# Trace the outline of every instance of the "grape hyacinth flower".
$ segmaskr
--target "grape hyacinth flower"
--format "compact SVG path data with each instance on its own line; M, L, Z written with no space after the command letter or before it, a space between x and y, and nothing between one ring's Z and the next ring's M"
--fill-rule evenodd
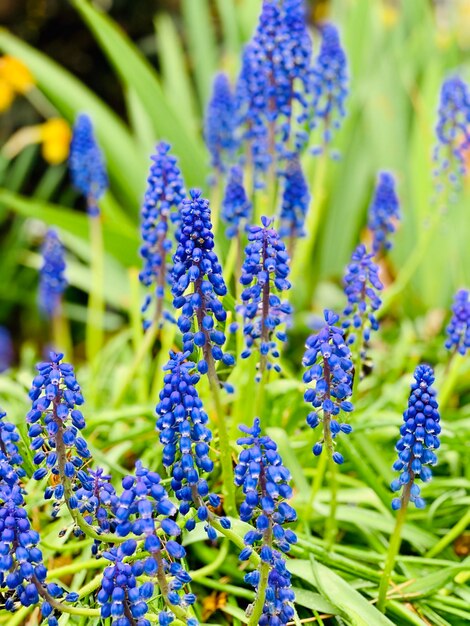
M143 260L143 268L139 275L140 282L147 288L151 287L155 290L156 304L154 319L160 321L167 280L168 264L168 258L172 243L169 233L170 224L179 220L178 207L185 196L184 182L175 157L170 154L170 144L161 141L157 146L155 154L151 157L152 161L147 181L147 187L141 211L141 227L142 245L140 249L140 253ZM142 308L144 314L152 302L152 297L149 293ZM146 328L152 324L147 320L143 323Z
M285 146L291 135L294 122L302 123L307 117L307 95L310 89L309 70L312 48L311 39L307 28L303 0L264 0L258 24L253 37L244 50L242 67L237 83L236 94L237 124L241 131L242 139L249 147L251 160L258 174L265 171L274 160L276 152L281 158L284 156ZM305 132L300 130L294 133L295 148L297 151L305 141ZM297 101L300 112L294 119L293 106Z
M222 204L222 210L221 214L222 220L229 226L226 230L226 234L228 238L233 238L240 235L241 225L249 222L252 212L252 205L247 196L243 183L243 169L239 166L233 166L230 170L229 177Z
M443 83L441 89L436 130L437 144L435 148L433 157L436 164L435 176L440 177L445 176L452 184L456 185L466 171L465 164L465 152L470 146L470 92L467 84L457 76L453 76L446 79Z
M337 420L341 413L350 413L353 409L353 404L347 399L352 395L353 373L353 367L350 350L344 339L344 329L337 326L340 317L331 310L325 310L324 314L325 324L317 333L313 334L307 339L303 365L308 368L303 376L304 383L311 383L315 380L315 388L308 388L303 396L307 403L311 403L314 409L307 417L307 424L314 429L322 422L323 428L323 437L313 446L313 452L316 457L321 454L324 446L326 446L328 454L336 464L343 464L343 456L338 452L334 450L337 434L342 433L349 434L352 430L351 425Z
M245 288L241 295L242 303L236 308L243 318L243 329L246 345L246 349L241 356L248 359L254 348L260 352L259 379L266 370L280 371L280 366L271 360L279 357L279 350L273 335L280 341L286 342L287 338L285 331L278 328L288 323L292 308L289 303L280 299L279 294L290 289L291 285L288 280L289 270L289 258L284 245L276 230L271 227L272 219L262 216L262 226L251 226L248 231L248 244L245 250L245 255L240 282Z
M293 619L294 613L292 604L295 598L291 585L290 574L287 569L284 555L297 540L295 533L284 526L288 523L296 520L296 512L287 502L292 496L289 471L283 464L275 443L267 436L261 436L260 420L256 418L252 427L240 426L244 435L236 442L243 447L235 471L235 484L243 488L244 500L240 508L240 517L242 521L251 523L255 527L244 535L245 546L239 557L243 562L249 559L253 551L257 552L262 560L258 569L245 575L245 581L256 589L257 598L251 612L249 624L267 625L271 624L284 625Z
M40 270L39 301L39 305L41 310L47 317L52 318L60 312L62 296L68 284L64 274L66 267L64 256L64 248L56 232L52 229L47 231L41 250L43 260L43 264Z
M174 308L182 310L177 325L183 334L183 352L192 353L195 346L201 348L203 357L198 364L199 373L207 373L214 365L214 361L221 361L228 366L234 365L234 357L222 351L226 338L223 330L216 328L215 322L224 323L226 319L226 312L220 300L228 292L222 274L222 269L214 250L214 238L208 201L201 196L201 190L191 189L189 198L185 199L180 206L180 223L176 234L177 246L173 259L173 265L171 277ZM192 329L194 317L197 330ZM191 284L192 292L186 293Z
M392 175L387 172L380 172L378 178L373 199L368 211L368 227L372 234L373 238L372 250L376 256L391 248L392 244L388 236L395 231L395 222L400 221L400 208L398 199L395 188L395 181Z
M392 508L396 510L407 506L409 501L413 502L417 508L424 508L425 503L420 494L420 487L416 482L417 478L427 483L431 478L432 474L429 465L433 466L438 462L434 451L440 447L439 435L441 431L436 392L432 386L435 380L432 368L427 365L419 365L416 369L414 375L415 380L412 384L407 408L403 415L403 424L400 430L400 438L396 446L398 458L394 464L393 469L400 472L400 476L391 483L391 491L398 492L403 488L402 496L393 499Z
M338 29L332 23L326 23L321 26L322 40L320 50L313 66L311 83L312 97L312 106L313 114L311 120L311 128L321 126L324 146L331 141L333 130L338 129L345 114L345 103L348 93L348 78L347 57L341 44ZM316 153L322 151L317 149Z
M365 347L369 341L371 330L378 330L378 321L374 314L382 304L378 293L383 289L383 285L378 275L379 268L373 260L374 255L367 252L365 245L359 244L353 253L344 278L344 290L348 300L348 304L344 310L343 314L345 318L342 324L343 328L348 332L347 339L349 344L354 343L360 334L360 343L358 347L362 358L365 358Z
M470 299L468 290L461 289L456 293L452 309L453 315L446 329L447 339L444 346L449 350L453 350L464 356L470 347Z
M5 327L0 325L0 373L6 371L10 366L14 358L14 353L13 342L9 330Z
M298 158L294 157L289 160L284 176L284 186L280 216L281 226L279 232L281 237L286 238L291 242L291 247L296 238L305 236L304 224L311 198L309 190Z
M198 519L205 523L205 528L210 539L216 540L216 532L210 525L211 514L207 505L217 508L220 504L220 499L217 495L209 493L209 487L204 475L212 472L214 464L209 455L209 446L212 439L212 433L208 426L208 418L196 389L199 378L193 362L186 360L187 354L170 352L170 359L165 367L164 386L160 394L156 410L158 417L156 425L159 432L160 442L163 446L163 465L171 471L172 478L171 487L180 504L179 511L182 515L187 515L193 508ZM186 528L191 531L195 526L196 520L191 518L186 521ZM220 518L219 522L228 528L231 524L227 518Z
M83 469L84 462L91 457L86 442L80 435L80 431L85 427L85 421L82 413L78 408L84 401L71 364L62 362L63 354L50 352L50 361L37 364L38 375L34 378L29 395L32 401L32 407L25 418L29 425L28 434L31 439L31 448L35 453L33 460L37 468L32 477L40 481L51 473L53 477L52 484L46 487L45 499L55 498L53 516L58 515L60 503L64 498L70 510L77 509L78 501L74 491L88 475Z
M98 202L105 192L109 185L102 153L95 138L93 126L91 119L87 114L80 114L77 118L73 130L73 134L70 147L69 167L73 184L82 194L86 198L88 214L92 217L99 216Z
M235 103L228 77L224 73L220 73L215 76L212 96L208 104L204 122L204 136L207 147L211 155L211 165L220 173L226 172L226 164L232 160L236 145L235 138Z

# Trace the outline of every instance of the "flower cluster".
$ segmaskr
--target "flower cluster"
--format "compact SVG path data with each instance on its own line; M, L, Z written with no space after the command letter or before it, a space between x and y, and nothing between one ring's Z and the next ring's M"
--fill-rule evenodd
M83 195L86 199L89 216L99 216L98 202L105 192L108 186L108 179L101 151L95 139L92 121L88 115L80 114L77 118L74 126L72 140L70 146L69 166L73 184Z
M262 217L262 226L251 226L248 231L248 244L245 250L245 255L240 282L245 288L241 295L242 303L236 309L243 316L243 330L247 348L241 355L243 359L250 356L254 347L261 353L260 370L261 374L266 369L280 370L279 364L273 364L270 358L279 358L279 351L273 335L276 330L276 338L281 341L286 341L286 334L278 328L287 323L291 313L290 303L281 300L278 294L289 289L291 285L288 280L289 268L288 264L289 258L284 245L278 234L271 226L272 220L266 217Z
M391 507L395 510L407 505L410 499L419 508L424 508L425 503L420 494L420 488L415 481L419 478L424 482L430 481L432 474L429 465L433 466L438 462L434 450L440 447L439 435L441 431L436 392L432 386L434 379L434 373L431 367L427 365L419 365L416 369L414 375L415 380L412 384L407 408L403 414L403 424L400 429L400 438L396 446L398 457L392 468L400 473L400 477L394 480L391 485L392 491L397 492L404 488L401 498L394 498Z
M44 492L46 499L54 498L56 502L53 515L57 515L59 505L67 489L77 488L88 475L82 468L85 460L91 457L86 442L80 435L80 431L86 426L83 414L76 407L83 404L83 397L75 376L72 365L62 362L63 354L50 352L50 361L37 364L38 375L34 378L29 395L32 401L32 407L25 418L29 425L28 434L31 439L31 447L35 452L33 460L38 467L32 476L38 481L51 473L54 478ZM77 495L67 492L67 505L72 509L76 509L78 505Z
M202 348L203 356L198 365L199 373L207 373L210 362L220 360L226 365L233 365L234 360L231 355L222 351L226 338L224 332L216 328L214 319L221 324L226 321L226 312L219 298L227 294L227 290L222 274L222 269L214 250L214 240L208 201L201 196L201 190L191 189L189 198L184 200L180 206L180 223L176 233L177 247L173 259L173 265L171 277L172 284L173 304L176 309L181 309L181 314L178 320L178 326L183 335L183 352L193 353L194 346ZM193 328L193 320L196 316L197 332ZM191 293L186 293L190 285L194 286Z
M353 343L356 339L356 333L362 330L362 338L365 343L369 342L371 330L378 330L378 321L374 315L382 303L378 293L383 289L383 285L378 275L379 269L373 259L374 254L369 254L364 245L360 243L353 253L344 278L344 290L348 300L348 304L343 312L345 319L342 325L348 332L348 343ZM358 347L362 351L363 345Z
M207 108L204 124L204 136L206 144L211 155L211 165L220 172L226 171L226 163L231 160L236 146L235 139L235 104L228 77L224 73L220 73L215 76L213 87L213 92Z
M315 128L321 125L323 136L323 143L328 144L331 139L333 129L338 129L345 114L345 103L348 93L348 79L347 58L340 41L338 30L333 24L326 23L321 26L322 40L320 50L313 67L312 74L312 104L313 114L311 120L311 127Z
M167 269L168 255L172 245L171 240L168 235L170 224L178 221L179 217L177 209L185 196L185 191L183 179L175 157L170 154L170 144L161 141L156 148L156 152L152 157L152 162L147 181L147 187L141 211L141 230L142 244L140 251L144 264L139 276L141 283L146 287L154 287L157 301L155 313L155 319L159 320L167 281ZM141 310L145 313L153 299L149 293ZM149 326L151 322L145 321L145 327Z
M348 399L352 394L353 374L353 367L350 350L344 339L344 330L337 326L340 317L332 311L326 309L324 313L325 325L316 333L311 335L307 340L305 353L303 359L303 365L308 368L303 375L303 381L308 384L315 381L315 388L308 388L305 392L304 397L305 401L312 404L314 411L310 412L307 418L307 423L312 429L323 423L323 437L313 446L313 454L320 455L325 444L335 463L341 464L343 460L342 454L334 450L336 436L341 432L347 434L351 432L352 428L349 424L339 422L337 418L342 411L348 413L353 410L353 406Z
M0 374L9 368L14 358L14 351L13 342L10 333L6 327L0 325Z
M470 347L470 300L468 290L461 289L456 293L452 309L453 315L446 329L447 339L444 346L449 350L454 350L459 352L460 354L465 355Z
M374 196L368 212L368 227L372 234L373 240L372 248L375 255L390 249L393 246L388 236L395 231L395 224L400 218L400 210L399 201L395 189L395 181L392 175L387 172L380 172L375 190Z
M258 621L259 625L284 625L293 619L294 613L292 605L295 598L283 553L288 553L291 545L297 541L296 534L289 529L283 528L285 524L296 520L296 511L285 501L292 497L292 490L290 486L290 473L283 464L275 443L267 436L261 436L261 432L259 419L255 419L253 427L240 426L245 435L236 442L243 447L235 472L235 483L242 487L245 499L240 508L240 519L251 524L255 527L245 534L244 541L246 547L242 551L239 558L244 561L249 559L253 551L259 552L261 564L258 570L246 574L245 581L257 589L265 578L267 585L263 612Z
M243 183L243 171L241 167L237 166L233 166L230 170L229 177L222 204L222 209L221 216L223 220L228 226L226 233L228 238L236 237L240 231L241 224L249 222L252 212L252 205L247 196Z
M40 308L45 315L52 318L60 309L62 295L67 286L67 281L64 275L66 266L64 256L64 250L61 242L57 234L54 230L48 230L45 237L41 250L43 260L43 264L40 270L39 301Z
M445 80L442 85L438 110L438 119L436 129L437 143L434 153L434 160L436 164L435 175L440 177L445 174L452 183L457 183L465 171L465 151L470 147L470 92L467 84L456 75Z
M237 122L242 131L242 138L250 148L251 158L256 170L260 172L265 171L277 153L282 157L292 129L293 117L292 111L294 102L299 102L301 111L297 121L301 122L306 119L307 103L306 96L310 89L309 72L312 45L306 24L303 4L303 0L264 0L258 25L253 37L244 50L242 68L238 79L236 91ZM305 140L305 133L300 130L295 138L297 150Z
M156 425L160 435L160 442L163 446L163 463L172 473L171 487L180 503L179 512L185 516L192 508L196 510L197 518L206 524L206 531L210 539L216 539L215 531L210 525L210 514L208 504L217 508L220 503L219 497L209 493L209 486L203 475L212 472L214 464L209 455L209 445L213 436L208 426L208 417L204 410L195 386L199 380L199 375L194 372L194 363L186 361L187 354L170 352L170 359L165 368L164 384L156 410L158 417ZM186 523L186 528L190 530L195 527L195 518L189 518ZM226 527L230 526L229 520L222 518L220 522Z
M281 237L285 237L292 241L299 237L305 236L304 224L310 202L310 193L298 158L294 157L289 160L284 176L285 180L280 215L281 226L279 232Z

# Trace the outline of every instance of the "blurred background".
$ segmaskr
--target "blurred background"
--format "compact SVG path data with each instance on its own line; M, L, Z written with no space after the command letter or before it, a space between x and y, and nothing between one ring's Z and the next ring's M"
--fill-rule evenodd
M106 243L106 328L112 334L127 323L130 304L131 275L139 266L138 212L152 148L158 139L170 140L181 164L188 186L200 186L208 194L209 158L202 139L201 122L215 72L223 68L235 82L242 47L252 34L260 9L261 0L104 0L95 2L48 0L4 0L0 4L0 53L21 61L21 67L0 61L0 325L8 330L16 346L41 339L45 326L36 306L38 248L48 224L57 227L67 249L68 279L71 285L66 295L66 315L71 321L76 345L82 340L89 281L89 244L84 205L70 186L66 164L71 124L79 111L87 111L94 120L110 173L111 188L103 207ZM345 123L333 142L341 158L328 164L324 219L311 263L315 292L309 308L313 312L340 302L342 270L362 234L377 172L385 168L396 174L403 217L384 276L391 282L416 247L419 236L436 210L432 157L436 112L442 80L453 72L470 79L468 65L470 50L470 3L465 0L336 0L307 3L316 54L319 42L316 24L329 19L338 25L349 60L350 92ZM388 313L401 314L439 327L455 289L470 284L468 187L467 183L454 199L409 285ZM306 153L304 166L311 173L316 168L311 156ZM227 248L219 236L222 257Z

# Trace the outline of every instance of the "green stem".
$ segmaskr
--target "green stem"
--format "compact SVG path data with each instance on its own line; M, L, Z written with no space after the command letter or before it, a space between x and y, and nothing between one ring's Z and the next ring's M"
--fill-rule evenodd
M428 558L433 557L441 552L456 539L461 535L470 524L470 509L449 531L446 535L441 538L425 555Z
M226 559L228 555L229 542L226 539L222 544L217 556L211 563L192 572L190 572L191 578L193 581L209 576L219 568L223 563Z
M385 565L380 581L377 605L378 610L384 612L386 602L386 598L392 573L394 568L396 558L399 552L402 540L402 529L405 522L408 504L410 496L410 491L412 482L411 481L405 485L402 498L401 507L398 512L394 529L390 539Z
M53 346L56 350L64 353L70 362L73 362L72 343L68 321L64 315L62 303L60 303L57 310L52 319Z
M328 456L329 473L330 481L330 490L331 496L329 514L326 524L325 530L326 550L331 551L334 545L337 532L336 514L337 506L337 495L338 491L337 472L337 466L332 457L333 456Z
M260 573L260 578L258 586L256 590L256 598L255 602L252 606L252 610L249 617L248 626L258 626L260 618L262 614L266 598L266 593L271 565L269 562L262 562L259 569ZM270 547L272 546L272 541L273 537L272 532L272 521L270 520L268 529L265 532L264 544Z
M465 357L458 352L453 354L453 355L446 373L442 387L439 392L439 404L441 412L447 405L452 395L459 378L461 371L461 367L465 361Z
M232 529L228 529L224 528L213 514L210 514L209 518L211 524L214 528L228 539L235 545L242 550L246 547L243 538L236 534ZM261 561L259 555L252 551L249 561L256 567L258 567Z
M325 474L328 461L328 456L321 454L319 460L317 467L317 471L313 480L311 492L309 502L309 518L314 508L315 500L322 486Z
M51 596L46 589L34 575L32 577L32 581L36 587L39 595L55 609L62 613L67 613L72 615L87 616L91 617L100 616L101 612L100 609L94 609L86 607L69 606L58 601Z
M87 325L86 340L86 350L88 360L92 365L103 344L104 330L104 300L103 296L104 280L104 251L101 216L90 217L90 224L91 270L91 282L89 295Z

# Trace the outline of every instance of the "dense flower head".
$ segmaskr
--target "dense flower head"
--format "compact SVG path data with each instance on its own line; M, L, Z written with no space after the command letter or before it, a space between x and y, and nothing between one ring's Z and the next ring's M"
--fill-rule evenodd
M208 425L208 417L197 392L196 386L200 376L194 371L195 367L194 363L186 360L188 354L170 352L170 359L165 367L164 386L160 393L156 410L158 417L156 425L159 432L160 442L163 446L163 465L171 471L172 478L171 487L180 504L179 508L180 514L187 515L190 509L194 509L199 520L205 523L206 531L211 539L216 539L216 534L210 525L210 513L207 505L218 507L220 503L219 497L209 492L209 488L205 475L212 473L214 465L209 456L209 446L213 435ZM186 527L190 530L195 527L195 518L187 519ZM228 519L221 522L229 526Z
M465 152L470 146L470 92L467 84L457 76L453 76L446 79L443 83L441 89L436 130L437 145L434 152L434 160L436 164L435 174L439 176L444 175L453 183L457 183L465 172Z
M88 211L91 217L99 215L98 201L103 195L108 187L108 179L102 154L95 137L91 118L85 114L80 114L74 123L72 140L70 146L69 166L73 184L86 198Z
M221 216L223 220L228 226L226 233L227 237L232 238L238 235L242 224L249 222L252 212L252 205L247 196L243 183L243 169L239 166L233 166L230 170L229 177L222 204L222 209Z
M14 358L14 353L13 342L10 333L6 327L0 325L0 373L6 371L10 366Z
M415 380L411 385L411 389L407 408L403 414L403 424L400 429L400 438L396 446L398 458L393 466L394 470L400 472L400 476L391 483L391 491L398 492L403 488L402 498L395 498L392 502L392 508L396 510L409 500L413 502L417 508L424 508L425 503L420 494L420 487L416 483L417 478L427 483L433 475L429 467L437 464L437 457L434 451L440 447L439 435L441 428L435 389L431 386L435 381L433 369L427 365L418 365L414 373Z
M164 298L167 279L167 272L168 256L172 246L169 230L171 224L177 222L179 218L178 207L185 196L184 182L175 157L170 154L170 144L161 141L157 146L155 154L151 157L152 161L147 181L147 187L141 211L141 227L142 245L140 249L140 253L143 259L143 268L139 275L139 279L144 286L153 288L158 302ZM146 311L153 300L149 293L141 310ZM157 304L156 317L160 310ZM150 322L144 323L147 327Z
M183 334L183 352L193 353L194 345L202 349L203 357L197 366L201 373L206 373L208 368L208 359L220 360L226 365L232 365L234 361L232 356L223 352L222 347L226 340L224 332L216 327L216 322L223 324L226 320L226 312L220 298L226 295L227 290L222 273L222 269L214 250L214 239L208 201L201 196L201 190L191 189L189 198L185 199L180 206L180 223L176 233L177 247L173 259L173 266L171 278L174 308L182 310L177 325ZM197 329L193 327L195 316ZM192 290L187 294L188 289L192 284Z
M206 144L211 155L211 165L220 172L225 172L227 163L232 159L236 144L235 139L235 103L228 77L224 73L220 73L215 76L213 87L213 92L206 111L204 123L204 136Z
M392 247L392 243L388 236L395 231L395 224L400 218L400 207L395 188L395 179L389 172L380 172L378 178L373 199L368 211L368 227L372 234L373 238L372 248L375 255Z
M80 431L86 426L82 412L77 407L84 403L80 387L75 377L73 366L62 361L64 354L51 352L49 361L37 364L38 374L33 380L29 395L32 401L32 407L25 418L29 426L28 434L31 439L31 447L35 454L32 461L39 467L32 476L38 481L51 474L53 479L45 492L46 499L54 498L58 504L64 496L64 486L62 479L65 475L77 488L86 476L83 465L90 455L86 442L80 435ZM77 508L78 502L76 495L72 495L68 503L71 508ZM59 513L57 507L52 515Z
M460 354L465 355L470 347L470 298L468 290L462 289L456 293L452 310L453 315L446 329L447 337L445 347L449 350L457 350Z
M316 387L308 388L304 395L305 401L312 404L314 410L307 416L307 423L312 429L323 423L323 437L313 446L313 454L320 455L325 444L335 462L340 464L344 461L342 455L334 450L336 436L341 432L347 434L352 431L351 425L338 421L341 412L350 413L354 407L348 399L352 394L353 374L353 367L350 350L346 343L344 336L344 330L338 326L339 316L330 310L325 310L324 315L325 323L322 328L307 339L305 353L303 359L303 365L308 368L303 375L303 381L308 384L314 382Z
M53 317L60 309L62 296L68 284L64 274L66 267L64 255L64 248L57 234L53 229L47 231L41 250L43 262L40 272L39 297L39 305L42 312L49 317Z
M310 88L309 73L312 46L306 23L303 0L264 0L258 24L253 37L244 49L242 68L237 82L236 97L238 126L242 129L242 138L250 147L251 158L257 171L264 171L270 164L276 152L282 157L285 149L285 142L290 138L293 121L303 122L306 118L307 104L306 96ZM295 148L299 148L305 140L305 133L300 130L295 133ZM295 101L299 103L300 113L295 121L292 114Z
M348 304L344 310L343 314L345 318L342 325L348 332L348 343L353 343L356 339L356 333L361 329L363 333L363 341L368 343L371 331L378 329L378 321L374 314L381 305L381 300L378 294L383 289L383 285L378 275L379 268L373 259L374 255L368 253L365 245L359 244L352 255L351 261L347 267L344 279L344 290L348 300ZM363 346L360 346L361 351Z
M345 103L348 93L348 78L347 57L341 44L338 30L332 23L326 23L321 26L322 40L320 50L314 62L312 73L312 106L313 112L311 120L313 129L320 126L323 132L323 142L326 144L330 142L333 129L338 129L345 114Z
M310 194L305 177L303 173L299 159L294 157L289 160L284 176L284 186L280 216L281 226L279 232L281 237L292 239L305 236L304 224L310 202Z
M292 603L295 598L283 554L289 551L291 545L297 541L295 533L289 529L283 528L285 524L296 520L296 512L286 501L292 497L292 490L289 483L291 478L288 469L284 466L276 445L269 437L261 434L260 421L256 417L253 427L240 426L244 435L236 442L243 447L235 471L235 484L242 487L245 499L240 508L240 520L252 523L253 529L246 533L244 539L245 547L238 558L243 561L248 560L253 551L259 553L262 565L269 564L269 572L266 598L259 624L271 625L284 625L293 618L294 613ZM246 574L245 581L257 589L260 579L260 569Z
M17 429L13 423L4 420L8 414L0 408L0 481L5 482L10 486L18 482L18 479L26 475L23 465L23 460L18 448L18 444L20 437Z
M243 330L247 348L241 355L243 359L250 356L254 347L261 354L261 368L280 370L279 365L272 362L272 358L279 358L279 350L273 335L280 341L287 341L286 333L280 327L288 323L291 312L291 305L286 301L281 301L279 294L290 289L291 285L288 279L289 271L289 258L284 245L276 230L271 227L272 222L270 218L262 217L262 226L251 226L248 230L248 244L245 250L245 260L242 267L240 282L245 288L241 295L242 303L236 309L243 316Z

